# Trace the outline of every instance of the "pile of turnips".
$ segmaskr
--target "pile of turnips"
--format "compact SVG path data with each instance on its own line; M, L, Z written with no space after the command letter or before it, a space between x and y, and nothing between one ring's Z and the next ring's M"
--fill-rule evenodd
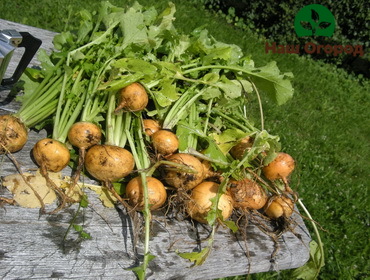
M70 189L79 184L81 175L88 176L113 193L114 197L127 208L143 212L147 223L151 216L147 212L162 209L185 209L184 214L192 220L212 226L219 224L230 226L235 213L255 212L273 219L287 219L292 215L297 194L289 187L289 177L294 168L294 159L282 151L279 136L269 134L264 127L262 101L265 95L280 106L292 97L291 74L280 72L275 62L259 67L237 46L218 41L201 27L188 34L181 34L173 27L175 7L171 2L162 14L151 8L146 9L137 3L126 9L114 6L108 2L102 2L102 8L96 13L82 11L78 13L84 24L76 29L56 35L54 41L55 50L50 54L40 52L41 69L28 69L23 77L24 91L18 98L21 106L17 113L0 117L0 153L16 153L26 144L28 131L46 129L48 137L37 142L32 151L32 157L51 186L58 194L60 201L57 211L74 202L68 195L68 189L59 189L47 175L51 172L60 172L69 165L72 169ZM253 123L250 110L254 105L260 109L260 126Z

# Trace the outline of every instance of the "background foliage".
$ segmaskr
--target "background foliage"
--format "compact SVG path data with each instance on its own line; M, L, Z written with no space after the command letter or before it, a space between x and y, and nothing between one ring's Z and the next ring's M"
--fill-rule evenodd
M309 41L319 44L326 45L362 45L365 52L369 50L370 44L370 23L369 2L365 0L348 1L350 0L340 1L327 0L321 1L294 0L274 1L223 0L201 0L205 7L218 13L224 16L228 22L234 24L240 28L250 29L263 36L279 44L299 44L303 45ZM321 4L328 8L333 14L336 20L336 29L333 37L330 37L298 38L294 29L294 20L295 16L301 8L310 4ZM345 69L350 72L363 75L370 78L370 55L367 53L364 57L342 54L339 59L331 54L327 55L324 53L320 55L316 54L312 57L332 63Z
M199 26L205 26L216 39L239 45L245 54L250 55L258 67L274 59L281 71L294 73L293 85L295 90L293 100L278 108L267 102L264 103L266 129L272 133L280 135L284 151L290 153L297 161L298 167L291 179L291 184L297 190L316 221L323 227L322 234L326 257L326 263L318 279L329 280L368 279L370 268L368 258L370 254L369 233L369 211L368 190L370 175L369 169L370 147L370 121L369 114L370 96L369 92L370 84L369 80L358 76L351 75L339 68L320 59L313 59L292 54L265 54L264 44L267 39L281 43L277 37L284 31L277 31L269 35L250 23L250 26L238 25L223 13L215 14L213 10L204 10L203 1L189 0L173 0L177 9L175 26L182 32L189 32ZM74 0L53 1L45 0L34 1L22 0L2 0L0 4L0 14L1 18L55 31L61 31L69 28L67 24L72 25L79 24L73 14L82 8L94 11L99 3L95 0L78 1ZM286 10L281 16L292 17L298 9L292 1L267 1L264 5L269 5L270 10L264 9L261 14L257 12L249 15L255 17L268 17L276 12L273 5L285 3L280 9L291 7L291 11ZM290 279L290 271L253 274L248 279ZM347 1L331 1L338 4L338 9L344 9L348 18L354 5ZM154 5L159 9L167 4L167 0L140 0L141 5ZM259 113L255 102L251 102L250 115L258 122ZM133 1L111 0L113 4L124 6L132 5ZM356 31L362 34L368 32L369 28L364 24ZM292 34L294 25L290 22L285 24ZM360 7L353 10L362 13L365 9ZM286 21L278 18L275 21L279 23ZM245 279L245 277L233 277L232 279ZM348 38L355 45L354 39ZM285 40L290 40L288 34Z

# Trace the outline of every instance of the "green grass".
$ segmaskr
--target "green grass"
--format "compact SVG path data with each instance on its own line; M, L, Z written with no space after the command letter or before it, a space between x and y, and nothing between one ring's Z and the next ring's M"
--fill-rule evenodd
M269 103L264 102L265 126L272 133L280 135L284 151L289 153L298 161L298 166L292 178L292 184L299 193L314 218L323 228L322 235L326 257L326 264L319 279L366 279L369 275L369 216L368 199L370 146L370 121L369 114L370 84L368 80L358 79L334 67L290 54L264 54L264 41L254 34L239 30L227 24L223 19L202 10L192 1L184 1L176 0L177 13L176 27L186 33L201 25L206 26L214 37L225 42L238 44L246 54L250 54L257 65L264 65L267 61L275 60L282 71L288 71L294 74L293 84L295 89L295 96L291 101L278 108ZM0 9L1 18L56 31L62 31L68 18L71 24L75 24L74 16L68 17L70 4L74 12L80 8L95 9L99 2L91 0L87 1L66 0L62 1L49 1L3 0ZM274 272L251 275L248 279L289 279L289 270L278 273ZM166 1L158 1L141 0L142 5L154 4L158 8L165 6ZM122 1L114 0L113 4L130 4L134 1ZM252 111L253 115L258 119L257 111ZM242 277L233 277L234 280L245 279Z

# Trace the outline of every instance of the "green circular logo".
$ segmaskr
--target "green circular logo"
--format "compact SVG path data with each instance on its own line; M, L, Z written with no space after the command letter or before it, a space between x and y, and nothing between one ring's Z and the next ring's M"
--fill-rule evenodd
M335 30L335 19L333 15L330 10L323 6L319 4L312 4L304 7L296 14L294 22L294 27L296 32L299 37L310 36L325 36L329 37L332 36Z

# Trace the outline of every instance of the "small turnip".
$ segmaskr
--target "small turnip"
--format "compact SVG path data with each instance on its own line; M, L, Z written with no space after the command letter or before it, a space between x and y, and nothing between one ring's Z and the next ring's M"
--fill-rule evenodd
M252 147L254 139L249 136L246 136L241 140L234 146L230 149L230 153L234 158L239 160L243 158L244 153Z
M289 217L293 214L294 204L293 200L285 196L272 196L274 197L270 198L265 207L264 211L267 216L271 218L276 219L282 217L288 218Z
M38 141L34 146L32 152L34 159L39 166L44 170L54 172L58 172L64 169L68 164L70 160L70 153L67 147L62 143L56 140L49 138L45 138Z
M175 153L178 149L179 145L179 141L176 135L170 131L166 130L159 130L156 132L151 136L152 144L156 152L162 155L169 155Z
M114 110L117 112L122 109L125 111L136 112L136 111L140 111L146 108L148 101L149 100L148 95L144 87L139 83L133 83L128 86L127 86L120 90L119 95L119 103L116 109Z
M255 209L257 210L262 208L266 204L268 197L264 189L258 184L254 181L247 178L243 178L245 179L237 181L235 180L230 181L228 189L233 199L235 208L248 209Z
M189 168L195 172L185 172L178 168L171 166L165 167L164 179L168 185L175 187L179 189L189 190L193 188L199 184L203 181L205 176L204 172L203 165L200 160L193 156L189 154L183 153L177 153L168 157L167 160L175 163L183 165L187 168Z
M80 149L85 149L85 150L94 145L99 143L101 140L102 135L101 130L98 126L90 122L81 121L81 122L74 123L71 127L68 133L68 139L71 144L76 147Z
M26 143L28 139L28 131L25 125L21 121L20 119L11 115L0 115L0 155L8 152L13 153L18 151L22 149Z
M192 189L190 197L185 206L187 212L191 218L201 223L207 223L206 217L211 208L212 204L210 199L214 198L217 194L220 185L214 182L209 182L205 181L198 185ZM233 209L233 204L232 197L227 193L223 193L220 197L218 204L218 208L221 212L223 220L227 220L231 216Z
M68 133L68 139L71 144L79 149L79 157L78 164L73 176L73 185L76 184L80 176L80 174L84 165L85 160L86 150L92 146L97 144L101 142L102 133L100 127L93 123L84 121L82 121L73 124L70 129Z
M160 130L161 128L159 124L156 120L150 119L144 119L143 122L143 128L146 135L151 136L156 132Z
M287 179L293 171L295 167L295 162L293 158L288 154L286 153L280 152L273 161L266 166L262 169L264 176L271 181L272 181L279 179L283 179L286 183Z
M97 144L88 149L85 158L85 166L87 171L95 178L100 181L105 182L114 182L119 180L130 174L133 170L135 164L133 156L129 151L123 148L117 146L111 145L103 145Z
M146 177L147 181L147 184L149 200L150 210L155 210L163 206L166 201L167 197L166 189L165 188L161 181L153 177ZM126 196L128 199L128 203L137 210L143 210L144 206L143 186L141 176L137 176L129 181L126 187Z

